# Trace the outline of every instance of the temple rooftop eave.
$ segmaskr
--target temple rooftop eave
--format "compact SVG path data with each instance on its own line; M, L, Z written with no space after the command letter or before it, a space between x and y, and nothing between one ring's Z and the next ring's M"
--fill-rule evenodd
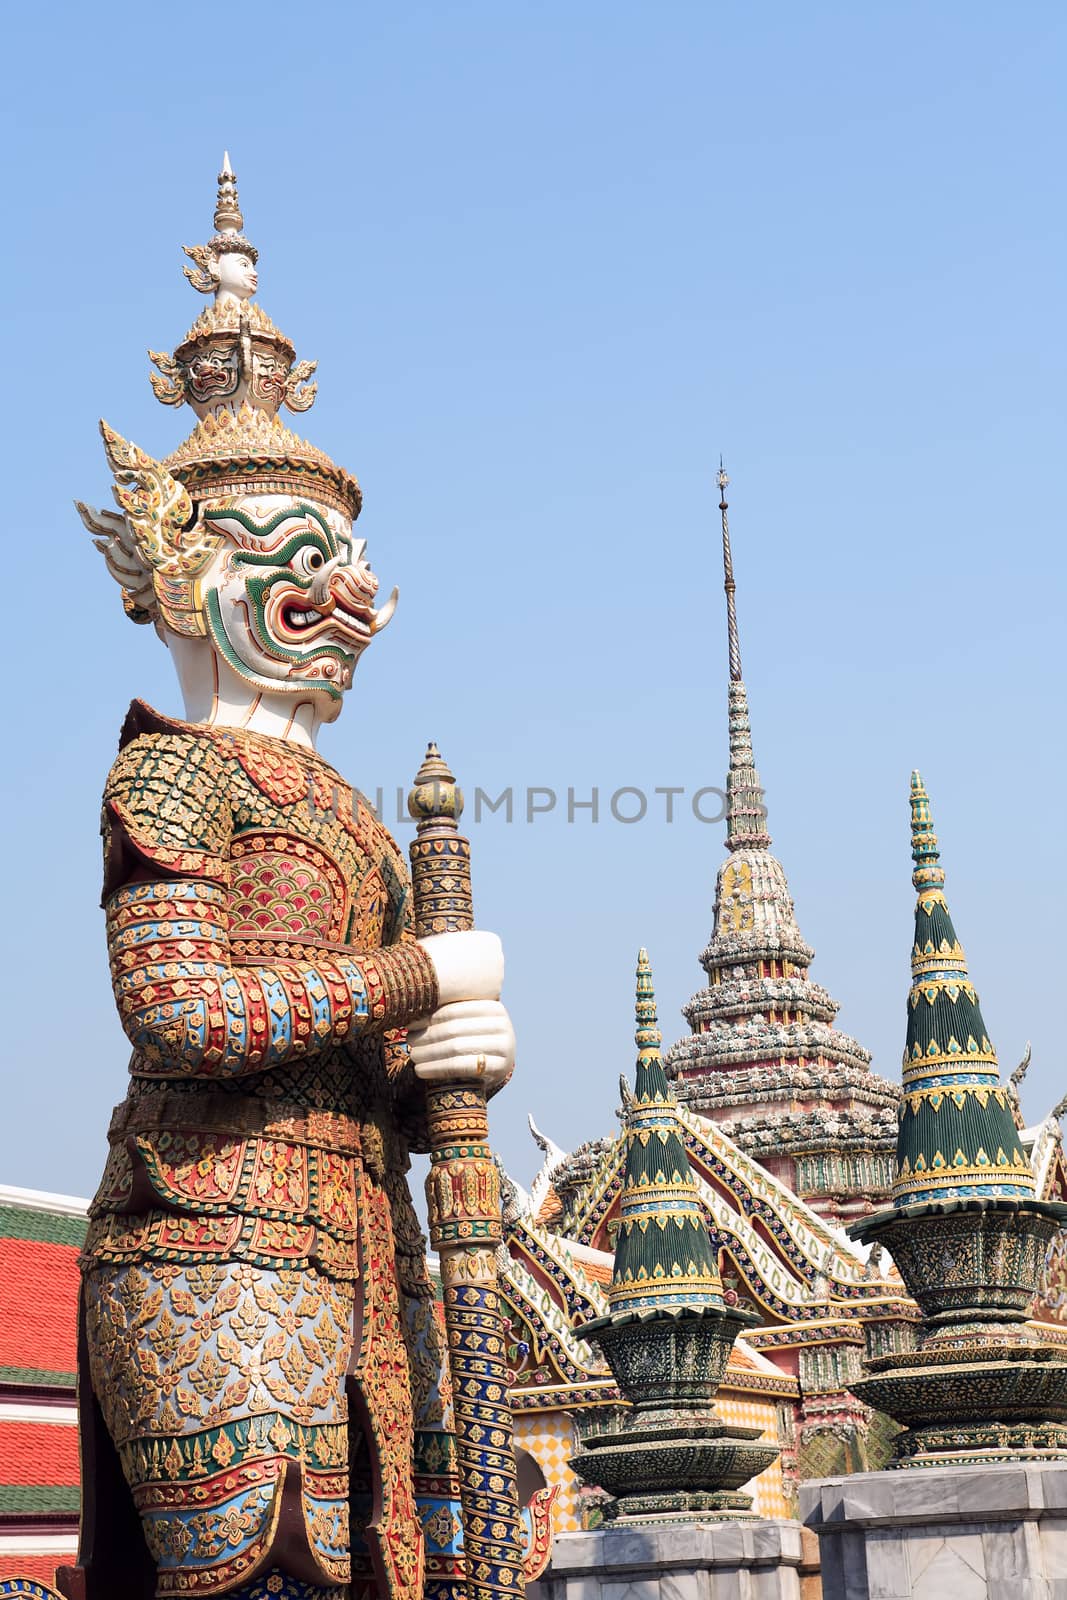
M847 1065L862 1070L868 1067L871 1055L851 1037L822 1023L794 1023L772 1022L756 1016L749 1021L723 1025L694 1033L671 1046L666 1057L669 1069L679 1071L720 1066L743 1066L781 1058L784 1062L797 1057L818 1058L827 1065Z
M828 1079L825 1058L788 1062L775 1061L736 1067L729 1066L710 1080L680 1075L687 1063L672 1063L671 1074L677 1081L676 1093L688 1101L698 1098L704 1089L719 1107L757 1102L790 1104L795 1100L865 1105L873 1112L888 1113L895 1122L900 1093L897 1086L867 1069L837 1062L834 1076Z
M810 966L816 956L814 950L797 935L788 935L777 930L773 935L763 929L751 933L735 932L713 937L698 958L704 969L770 960L787 959L804 968Z
M723 1118L719 1125L751 1155L753 1143L777 1144L787 1146L792 1154L837 1151L857 1146L867 1150L894 1151L896 1144L896 1118L879 1122L868 1118L856 1118L815 1110L771 1117L746 1118L736 1123Z
M704 1020L722 1020L775 1010L791 1010L806 1013L806 1019L831 1025L840 1007L827 991L801 977L785 978L746 978L714 984L695 993L682 1009L686 1019L693 1028Z

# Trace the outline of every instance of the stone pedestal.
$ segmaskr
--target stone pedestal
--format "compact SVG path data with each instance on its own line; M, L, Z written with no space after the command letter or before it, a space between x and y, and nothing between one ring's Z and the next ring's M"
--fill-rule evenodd
M743 1521L661 1523L640 1528L620 1527L560 1535L554 1541L550 1564L540 1582L527 1587L527 1600L819 1600L818 1555L815 1538L794 1521L747 1519Z
M1067 1600L1067 1463L1027 1463L896 1470L809 1482L800 1486L800 1510L802 1522L819 1536L822 1566L823 1600Z

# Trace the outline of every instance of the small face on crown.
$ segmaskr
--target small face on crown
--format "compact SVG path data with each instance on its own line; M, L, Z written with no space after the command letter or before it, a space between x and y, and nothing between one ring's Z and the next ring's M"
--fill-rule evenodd
M252 299L258 287L258 274L255 262L250 255L240 251L225 250L218 254L216 265L216 301L227 299L242 301Z
M353 538L351 524L337 512L305 502L274 496L242 499L202 510L205 534L221 540L218 554L200 582L208 636L229 666L255 688L297 693L318 703L323 720L335 719L361 653L391 617L395 598L379 610L373 606L379 584L365 557L365 541Z

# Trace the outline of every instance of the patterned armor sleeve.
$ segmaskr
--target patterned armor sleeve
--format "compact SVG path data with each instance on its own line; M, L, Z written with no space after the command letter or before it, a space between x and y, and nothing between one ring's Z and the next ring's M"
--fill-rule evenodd
M141 739L125 747L112 769L104 796L105 902L113 986L124 1029L139 1054L139 1075L232 1077L275 1067L307 1053L349 1040L365 1029L397 1028L435 1008L436 988L432 965L420 947L409 939L385 949L356 952L324 948L321 959L278 961L270 965L236 965L231 959L228 930L228 877L232 826L224 766L209 741L186 734L153 734L151 764L145 763Z

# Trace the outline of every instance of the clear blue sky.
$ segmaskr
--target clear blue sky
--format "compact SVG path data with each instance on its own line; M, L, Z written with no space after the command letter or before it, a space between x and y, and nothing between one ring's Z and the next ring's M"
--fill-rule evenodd
M181 711L164 649L122 617L117 594L70 504L108 499L97 416L163 455L192 421L154 403L144 349L172 349L200 307L181 277L180 245L207 237L219 157L229 147L260 266L261 302L320 369L320 396L305 431L361 477L372 558L385 586L401 585L398 618L360 666L355 694L322 748L361 787L406 785L432 736L469 789L699 786L721 782L725 760L725 650L714 472L721 449L729 470L744 661L772 830L821 979L884 1073L899 1076L912 915L906 800L910 768L923 769L942 837L950 900L1005 1070L1035 1043L1024 1108L1036 1120L1064 1090L1064 281L1065 15L1058 4L774 4L456 3L272 5L200 11L174 5L18 6L6 20L6 371L9 790L6 805L5 1096L0 1181L88 1194L102 1165L108 1108L123 1095L126 1052L110 997L99 898L98 798L129 698ZM535 1170L526 1109L565 1146L612 1129L618 1072L632 1069L632 973L638 945L650 947L667 1041L700 974L723 830L658 812L643 823L485 818L473 831L479 920L504 935L520 1068L493 1113L497 1145L520 1180Z

